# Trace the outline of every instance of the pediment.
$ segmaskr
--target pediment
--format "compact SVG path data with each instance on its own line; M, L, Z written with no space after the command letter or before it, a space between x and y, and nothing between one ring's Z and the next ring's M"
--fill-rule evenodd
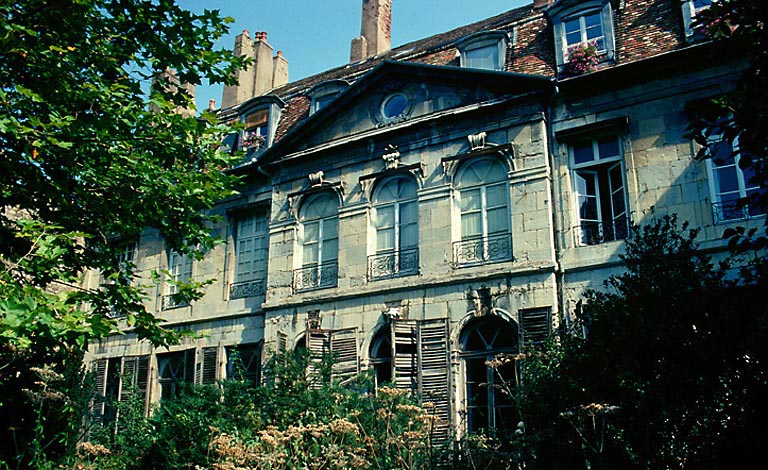
M341 94L329 105L319 110L302 123L296 126L262 158L261 163L275 162L286 155L320 146L327 143L364 138L372 132L400 128L414 122L422 122L441 115L529 94L548 94L554 85L548 77L454 67L395 62L386 62L373 69Z

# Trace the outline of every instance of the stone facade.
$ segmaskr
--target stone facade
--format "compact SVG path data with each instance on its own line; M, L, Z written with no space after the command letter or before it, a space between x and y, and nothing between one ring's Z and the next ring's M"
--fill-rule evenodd
M147 306L175 328L191 329L201 337L157 352L128 335L112 337L91 347L88 359L103 376L132 357L146 358L141 380L148 402L171 397L173 381L211 382L231 376L233 350L255 351L259 360L271 351L301 347L338 354L337 377L342 380L363 368L374 368L377 378L411 390L434 403L443 423L441 432L515 427L518 420L505 398L486 385L498 379L484 362L499 352L515 353L547 336L556 327L570 325L576 305L586 288L598 288L616 270L629 223L643 223L672 212L702 230L704 250L723 251L722 232L737 224L760 224L756 217L723 216L710 162L696 161L694 144L686 136L688 104L730 91L745 63L707 43L687 43L680 0L636 1L586 1L544 1L382 53L373 58L290 83L219 111L224 118L242 118L248 130L265 136L265 145L246 149L246 160L231 170L245 177L240 194L215 208L225 221L214 229L227 241L190 266L194 279L213 279L201 300L177 307L163 302L170 287L161 285L148 294ZM554 47L570 38L553 39L559 23L573 28L573 18L588 17L595 11L612 13L600 27L613 29L614 55L588 74L570 77L559 74ZM462 44L486 44L499 36L509 40L497 71L458 67ZM146 232L136 244L135 262L143 272L184 265L171 257L157 233ZM235 149L244 144L244 136L233 136L226 142ZM86 281L97 284L101 277L93 272Z

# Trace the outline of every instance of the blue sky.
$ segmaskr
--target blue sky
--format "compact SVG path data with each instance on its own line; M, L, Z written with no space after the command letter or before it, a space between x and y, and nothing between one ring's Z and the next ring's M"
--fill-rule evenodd
M252 34L257 31L267 31L268 41L276 50L282 50L289 63L289 80L294 81L349 62L350 41L360 34L360 21L362 0L177 0L180 5L190 10L218 9L222 15L234 18L235 22L230 25L230 34L218 46L232 48L234 44L234 36L246 29ZM392 47L480 20L529 3L534 0L393 0ZM210 87L205 84L196 89L197 109L204 109L212 97L220 105L222 90L220 86Z

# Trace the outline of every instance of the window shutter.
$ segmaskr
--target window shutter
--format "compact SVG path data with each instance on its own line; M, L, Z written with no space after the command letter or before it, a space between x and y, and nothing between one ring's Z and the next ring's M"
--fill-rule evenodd
M280 354L285 354L287 350L287 336L285 333L281 332L277 332L277 352Z
M324 356L330 353L330 344L331 332L328 330L313 329L307 331L307 347L310 355L308 375L310 380L310 386L318 389L324 378L321 375L322 360Z
M138 401L144 405L146 413L146 403L149 375L149 355L122 358L122 366L119 399L122 402L130 400L133 394L137 394Z
M447 319L427 320L421 321L392 319L392 337L394 348L393 358L394 366L394 381L396 388L409 389L415 395L420 397L423 404L428 402L434 405L433 412L439 419L432 431L433 437L442 440L447 439L450 421L449 359L448 350L448 328Z
M196 361L196 349L190 349L185 351L184 352L184 377L179 377L180 381L191 383L195 383Z
M357 375L359 371L358 350L358 339L357 328L351 328L330 331L330 350L334 360L333 367L333 378L343 383L348 381Z
M102 423L105 410L105 400L107 376L107 359L101 359L93 361L91 369L95 376L95 382L96 384L92 410L92 419L94 423Z
M449 366L448 343L448 330L447 319L439 319L437 320L427 320L419 322L419 372L420 394L423 403L430 402L434 405L434 415L439 418L432 431L434 439L443 440L449 438L450 409Z
M520 310L519 313L521 323L522 337L523 345L527 348L538 345L547 339L551 332L551 309L548 307L544 308L539 308Z
M198 384L207 385L215 384L217 379L218 359L218 348L215 347L202 348L202 358L201 373L198 379Z

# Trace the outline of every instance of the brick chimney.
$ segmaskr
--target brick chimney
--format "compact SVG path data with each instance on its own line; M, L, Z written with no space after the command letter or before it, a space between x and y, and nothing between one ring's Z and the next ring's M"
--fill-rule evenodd
M534 0L533 3L533 8L536 9L540 9L545 7L554 2L552 1L554 0Z
M248 31L244 30L242 34L236 36L234 51L235 55L253 58L253 64L246 69L236 72L237 84L225 86L222 99L222 108L227 108L243 102L255 96L261 95L288 82L288 62L280 51L273 58L273 48L267 41L267 32L256 32L252 41Z
M361 35L353 39L351 44L350 61L355 62L380 54L389 50L391 46L391 24L392 0L362 0L362 10Z

